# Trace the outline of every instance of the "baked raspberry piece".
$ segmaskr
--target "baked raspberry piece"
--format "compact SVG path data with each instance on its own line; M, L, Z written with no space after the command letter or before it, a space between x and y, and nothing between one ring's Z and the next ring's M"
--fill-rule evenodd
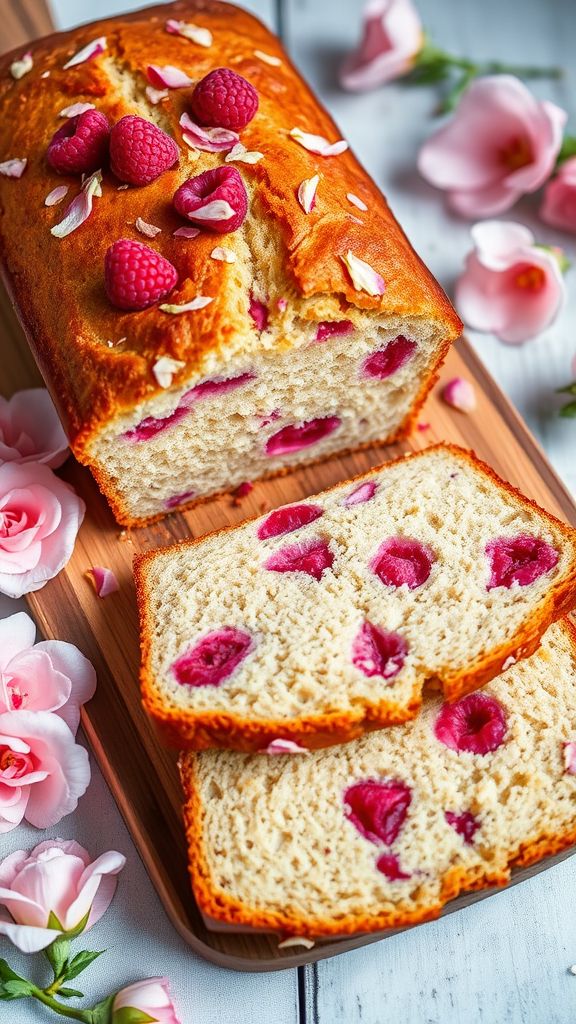
M107 159L110 134L110 124L105 115L98 110L92 109L70 119L53 135L48 147L47 160L51 167L61 174L87 174L101 168Z
M382 854L378 859L376 863L376 868L390 881L397 881L410 879L411 875L402 871L398 857L393 854Z
M361 834L373 843L383 842L388 845L394 843L405 821L412 797L410 788L401 780L383 781L371 779L353 784L345 791L344 798L346 816Z
M242 178L237 169L226 166L219 166L187 180L179 187L174 196L173 203L177 212L199 227L222 233L227 233L237 230L245 219L248 207L248 198Z
M227 626L208 634L182 654L172 665L172 671L179 685L197 686L217 686L230 676L247 655L252 647L252 637L247 633L235 627Z
M128 239L121 239L108 248L105 258L105 289L111 304L118 308L132 311L146 308L168 295L177 284L178 275L174 266L157 252L140 242Z
M219 127L238 131L242 129L252 120L258 108L258 94L254 87L244 78L232 70L225 68L217 68L202 79L196 86L192 95L191 105L194 116L199 123L204 126Z
M268 558L264 564L264 568L278 573L303 572L317 580L320 580L324 571L332 566L334 559L334 555L330 550L326 541L322 539L315 538L310 540L281 548Z
M429 577L432 565L437 558L429 546L411 538L402 537L388 538L382 543L370 566L372 570L384 584L393 587L399 587L405 584L411 590L415 589L424 584Z
M528 586L557 565L559 555L556 549L538 537L520 534L515 537L503 537L492 540L486 546L486 554L490 563L491 576L487 586L488 590L500 587L510 588L515 584L522 586Z
M125 115L113 126L110 136L110 162L113 173L122 182L139 186L152 182L177 162L179 157L179 150L174 140L166 133L150 121L136 115Z
M311 504L300 504L281 508L271 513L260 525L257 532L257 536L261 540L283 535L292 532L315 521L323 515L323 510L320 506Z
M435 737L451 749L460 753L464 751L481 755L485 755L498 749L505 737L507 730L506 715L500 703L493 696L476 691L451 704L444 704L437 717L434 728Z
M463 839L468 846L473 843L475 833L480 828L480 823L471 812L466 811L459 814L449 811L445 811L445 818L447 822Z
M269 319L269 314L267 306L262 301L258 300L251 294L249 304L249 313L257 330L262 331L267 330Z
M365 503L371 500L374 496L377 490L377 485L375 481L365 481L356 488L344 499L342 503L345 507L349 507Z
M298 425L289 425L283 428L269 438L265 445L266 454L270 456L276 456L298 451L317 443L327 437L339 428L341 424L341 418L334 416L316 418Z
M354 332L354 326L352 322L348 320L340 321L323 321L318 324L315 339L317 341L323 341L333 337L346 336Z
M365 676L370 677L379 676L385 679L393 679L402 669L408 650L407 642L400 634L385 630L367 621L362 624L355 637L352 646L352 662Z
M362 365L363 373L367 376L382 380L391 376L406 364L412 357L417 347L415 342L401 335L388 342L386 346L366 358Z

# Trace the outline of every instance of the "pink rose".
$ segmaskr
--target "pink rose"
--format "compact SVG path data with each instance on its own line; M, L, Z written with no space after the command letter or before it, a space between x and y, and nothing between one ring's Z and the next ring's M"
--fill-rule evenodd
M116 876L124 866L126 857L115 851L109 851L92 862L86 850L74 841L50 840L38 845L29 853L23 850L16 851L0 862L0 902L6 909L0 912L0 935L6 935L22 952L31 953L44 949L63 933L73 931L87 917L82 932L91 928L105 912L113 897L117 882ZM50 916L55 917L62 928L49 927Z
M567 160L560 165L557 175L547 184L542 205L540 211L540 215L545 222L564 231L576 232L576 157Z
M552 103L537 100L523 83L512 75L495 75L476 80L466 90L451 120L430 137L420 150L418 161L419 170L425 179L438 188L448 191L449 203L456 212L466 217L484 217L496 215L510 208L522 194L533 192L540 188L552 173L561 144L566 112Z
M31 618L23 611L0 621L0 714L9 711L53 711L61 716L75 735L79 724L80 706L94 695L96 684L96 675L92 665L74 645L61 641L43 641L34 645L36 628Z
M503 341L510 343L521 343L543 331L553 322L565 298L565 285L557 258L551 251L536 246L533 234L525 227L514 222L486 221L473 226L471 233L476 249L467 257L465 270L457 281L455 297L456 305L464 321L471 327L480 331L493 332Z
M173 1004L169 995L167 978L158 977L144 980L135 983L122 989L116 994L112 1006L111 1024L120 1024L128 1017L127 1013L122 1014L122 1010L130 1009L137 1011L160 1024L180 1024Z
M421 21L411 0L370 0L364 10L363 36L358 48L345 60L340 73L340 81L343 88L353 91L368 90L408 73L412 68L423 45L424 37Z
M24 818L37 828L46 828L55 824L76 808L79 797L84 794L90 779L89 755L82 746L76 744L72 732L60 717L49 712L13 711L0 714L0 833L7 832L16 827Z
M12 597L18 597L41 588L62 569L70 557L85 510L84 503L69 485L55 476L47 466L31 463L22 465L12 462L0 466L0 592Z
M15 462L24 463L33 461L46 464L53 468L60 466L69 455L68 442L48 391L43 387L16 392L9 401L0 396L0 465L5 462Z

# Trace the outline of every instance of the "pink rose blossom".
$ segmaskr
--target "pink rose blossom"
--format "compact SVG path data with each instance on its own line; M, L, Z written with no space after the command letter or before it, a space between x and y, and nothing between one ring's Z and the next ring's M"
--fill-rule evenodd
M0 714L9 711L54 711L63 719L75 735L79 724L80 706L94 695L96 684L96 675L92 665L74 645L61 641L45 641L35 644L36 627L31 619L24 611L0 620Z
M18 391L8 400L0 396L0 465L5 462L15 462L24 463L32 461L46 464L53 468L59 467L69 455L68 442L52 401L45 387Z
M518 223L502 221L485 221L474 226L471 231L475 250L467 256L466 267L456 284L455 301L460 314L469 326L480 331L493 332L503 341L514 344L521 343L544 331L554 320L565 298L565 285L557 258L550 251L536 246L531 231Z
M495 75L477 79L466 90L453 117L426 142L420 151L418 162L420 173L433 185L448 192L449 203L456 212L466 217L486 217L496 215L510 208L521 195L537 191L552 173L562 141L563 129L567 116L565 111L550 102L537 100L523 83L512 75Z
M364 8L363 36L358 48L348 57L341 68L340 81L343 88L353 91L361 91L371 89L405 74L411 70L423 45L424 37L420 18L411 0L370 0Z
M37 828L47 828L75 809L90 780L90 768L86 750L75 743L74 736L64 721L57 715L43 711L13 711L0 714L0 833L9 831L16 827L24 818Z
M576 157L567 160L560 165L557 175L547 184L544 195L544 199L540 211L540 215L545 222L564 231L576 232Z
M163 977L157 977L136 982L120 990L116 995L112 1005L111 1024L121 1024L126 1015L120 1012L126 1008L139 1011L143 1014L148 1015L148 1019L155 1021L159 1024L180 1024L175 1009L168 992L168 979Z
M31 953L44 949L63 933L74 930L88 916L82 932L88 931L102 916L113 898L117 882L116 876L125 865L125 857L116 851L109 851L92 862L87 851L75 841L64 841L56 839L41 843L30 852L19 849L0 862L0 902L6 909L0 911L0 935L4 935L24 952ZM52 914L62 926L61 930L47 925Z
M12 597L18 597L41 588L62 569L71 556L77 533L85 512L84 502L78 497L70 485L61 480L46 466L35 463L19 464L12 462L0 466L0 592Z

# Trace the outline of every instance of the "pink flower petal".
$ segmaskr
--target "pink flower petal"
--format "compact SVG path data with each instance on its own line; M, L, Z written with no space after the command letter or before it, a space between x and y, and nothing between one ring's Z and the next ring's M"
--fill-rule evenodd
M410 0L372 0L365 8L362 40L358 48L345 60L340 73L340 81L343 88L353 91L361 91L374 88L407 73L412 67L424 41L423 29L418 13Z
M62 220L51 229L51 234L59 238L64 238L82 225L89 217L92 211L94 197L101 197L102 193L101 185L102 177L101 172L97 171L85 181L80 192L68 207Z
M70 58L67 63L63 65L63 69L66 70L98 56L107 49L107 44L106 37L99 37L88 44Z
M565 771L569 774L576 775L576 741L572 741L564 744L564 761Z
M147 77L152 86L160 89L167 88L172 89L192 86L195 82L187 74L177 67L170 65L161 66L153 64L149 64L147 70Z
M168 33L178 35L198 45L205 47L211 46L213 40L212 33L206 28L198 26L192 23L188 23L173 19L168 19L165 24L165 28Z
M302 208L306 214L310 213L314 207L316 202L316 194L320 179L320 175L316 175L309 179L304 179L301 183L298 189L298 200Z
M27 164L27 159L13 158L0 163L0 175L12 178L20 178L24 172Z
M36 633L36 627L31 617L24 612L19 612L0 620L0 673L4 672L7 666L17 655L33 646Z
M112 570L104 567L94 566L88 572L92 574L94 584L98 597L103 598L119 590L119 585L116 576Z
M135 229L147 237L154 238L160 233L162 229L145 221L140 217L138 217L135 222Z
M148 85L145 90L146 95L148 99L153 105L157 105L169 96L169 89L157 89L149 85Z
M452 407L466 413L473 411L476 407L476 399L475 390L471 382L463 378L457 377L447 382L442 391L442 397L445 402Z
M191 227L180 227L173 232L173 237L192 239L197 237L201 233L199 228Z
M300 129L296 127L290 130L289 135L305 149L313 153L323 157L327 157L339 155L348 149L348 143L344 140L340 140L332 144L324 137L304 132Z
M204 128L194 123L186 111L181 117L179 122L183 132L183 139L187 144L194 148L209 152L229 152L239 141L239 136L237 132L218 127L210 128Z
M540 209L540 215L543 221L552 226L568 232L576 233L576 156L561 164L555 177L547 184L542 205Z
M69 455L68 442L52 401L46 388L33 388L16 392L9 401L0 396L0 465L5 462L40 462L57 469Z
M385 290L385 282L381 275L376 272L370 265L356 256L349 250L346 255L341 257L348 271L355 289L363 291L372 296L379 296L383 294Z
M88 102L77 102L61 109L58 116L63 117L70 118L78 116L92 109L95 109L95 104Z
M15 80L19 80L31 71L33 66L32 52L28 51L20 59L13 61L10 67L10 74Z
M68 192L70 186L62 185L54 188L46 197L44 202L46 207L50 207L56 205L64 199Z
M275 739L269 743L267 747L259 752L269 755L279 755L303 753L308 754L309 750L290 740L280 739Z

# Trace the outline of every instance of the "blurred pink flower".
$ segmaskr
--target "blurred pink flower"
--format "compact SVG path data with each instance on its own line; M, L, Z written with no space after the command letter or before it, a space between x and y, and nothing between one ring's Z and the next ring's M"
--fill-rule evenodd
M546 185L543 202L540 211L541 219L551 225L565 231L576 232L576 157L567 160L560 165L557 175Z
M475 248L467 257L465 270L457 281L455 297L456 305L464 321L471 327L480 331L493 332L503 341L514 344L523 342L542 332L553 322L561 307L565 297L565 285L557 257L550 251L535 245L534 236L527 228L517 223L504 221L486 221L475 225L471 230Z
M16 827L24 818L37 828L46 828L55 824L76 808L79 797L84 794L90 779L90 770L87 752L82 746L76 744L72 732L60 717L49 712L13 711L0 714L0 834Z
M117 882L116 876L125 865L125 856L115 851L109 851L92 862L87 851L75 841L49 840L38 845L29 853L23 850L16 851L0 862L0 902L6 909L0 911L0 935L4 935L24 952L29 953L44 949L64 932L73 931L88 914L82 933L92 927L106 911L113 897ZM51 914L57 919L62 928L48 927Z
M15 462L24 463L34 461L56 468L62 464L69 454L68 441L48 392L44 387L19 391L8 400L0 396L0 465L5 462Z
M34 645L36 628L31 619L24 611L0 620L0 714L9 711L54 711L65 721L75 735L79 724L80 706L94 695L96 684L96 676L93 666L74 645L61 641L42 641Z
M124 1009L137 1010L146 1015L149 1020L158 1022L158 1024L180 1024L175 1009L168 992L168 978L158 977L143 980L121 989L116 995L112 1005L111 1024L120 1024L129 1015L120 1013Z
M419 16L411 0L369 0L364 9L363 37L358 47L345 61L340 72L340 81L343 88L353 91L368 90L408 73L413 66L424 42L424 34Z
M430 137L420 150L418 164L421 175L433 185L448 192L449 203L456 212L466 217L484 217L496 215L510 208L522 194L533 192L540 188L551 174L562 143L563 128L567 117L566 112L551 102L537 100L523 83L512 75L496 75L478 79L467 88L451 120Z
M68 484L61 480L46 466L35 463L19 464L12 462L0 466L0 592L15 598L39 589L61 570L71 556L78 530L84 516L85 504Z

